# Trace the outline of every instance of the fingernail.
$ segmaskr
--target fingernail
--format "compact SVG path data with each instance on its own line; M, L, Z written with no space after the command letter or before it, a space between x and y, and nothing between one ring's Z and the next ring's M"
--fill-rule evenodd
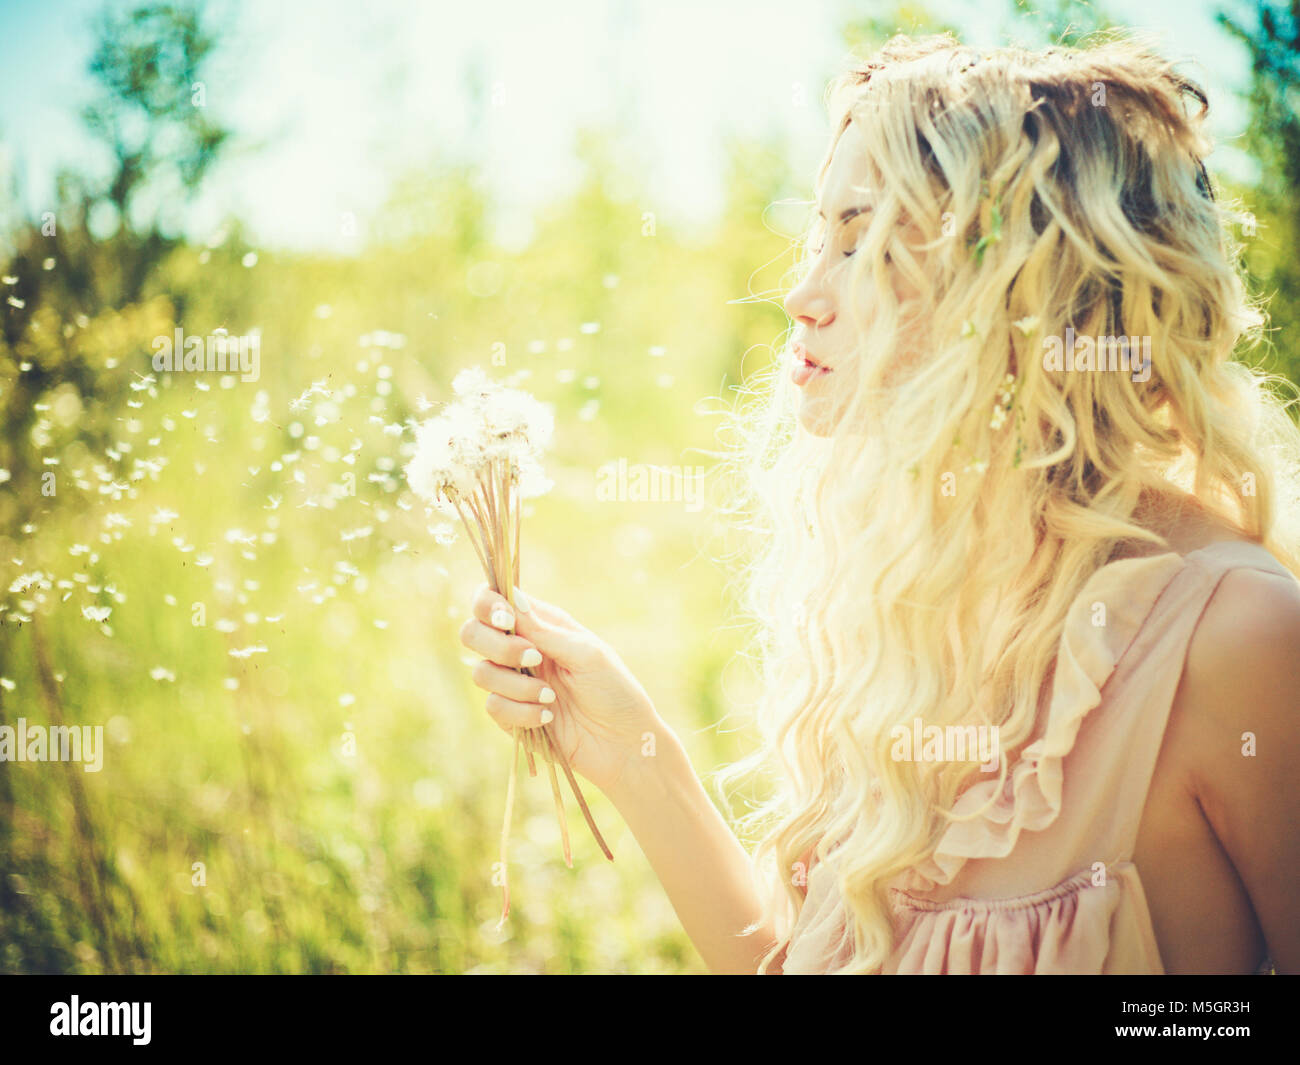
M542 656L538 650L534 648L527 648L522 656L521 663L523 667L532 667L540 664L542 660Z
M549 686L543 688L539 695L539 701L542 703L550 703L554 701L556 697L554 692Z
M521 612L529 612L531 608L529 600L523 591L515 586L514 591L515 604Z
M542 724L545 725L554 719L554 713L548 709L542 711L540 719Z
M511 614L504 608L498 607L493 610L491 617L492 624L499 629L507 629L511 627L513 622Z

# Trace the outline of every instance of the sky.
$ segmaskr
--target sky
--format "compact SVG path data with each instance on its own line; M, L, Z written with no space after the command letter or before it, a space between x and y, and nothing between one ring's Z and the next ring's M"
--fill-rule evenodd
M573 135L583 124L617 127L643 162L650 211L684 226L707 226L724 201L723 148L726 134L781 135L808 194L828 136L821 89L847 53L840 31L847 20L894 9L891 4L837 0L496 0L212 0L207 10L228 41L205 86L207 107L237 134L239 147L226 158L186 217L191 237L207 240L230 214L244 219L255 241L264 247L346 249L351 241L338 221L348 212L364 220L382 205L394 174L450 157L480 161L500 204L497 237L509 247L526 244L536 208L572 190L582 176ZM59 166L94 166L98 159L77 118L92 89L85 71L93 40L89 22L104 0L0 0L0 165L16 169L30 210L47 204ZM1128 25L1153 31L1164 51L1208 87L1217 148L1209 163L1229 176L1248 177L1248 162L1227 143L1242 132L1247 114L1237 95L1248 85L1247 55L1213 21L1219 7L1239 8L1241 0L1152 0L1136 12L1111 2ZM1010 0L929 0L924 7L958 26L967 42L982 47L1000 43L1010 22ZM464 85L473 71L484 87L484 107L470 108Z

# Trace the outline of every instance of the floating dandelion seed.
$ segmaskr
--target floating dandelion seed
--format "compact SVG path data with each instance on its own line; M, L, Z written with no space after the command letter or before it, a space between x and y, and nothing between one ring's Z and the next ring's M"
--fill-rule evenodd
M112 608L106 607L84 606L82 609L83 616L92 621L97 623L105 621L111 614Z
M491 380L480 367L458 371L451 385L457 399L437 415L416 426L414 455L403 469L412 492L440 513L459 517L477 554L491 588L514 604L514 589L519 586L520 528L524 500L544 493L554 486L540 467L540 453L549 445L555 428L551 409L525 392ZM598 829L550 724L534 729L514 730L514 743L501 842L503 906L499 929L509 914L509 892L505 869L520 745L526 749L530 775L536 775L534 756L539 751L547 761L566 864L573 866L567 828L555 765L559 762L595 838L608 859L614 858ZM447 538L448 525L431 526L432 534L441 541ZM520 672L535 676L527 667Z
M28 574L21 575L13 581L9 588L10 593L20 594L35 586L49 587L49 582L44 573L39 570Z

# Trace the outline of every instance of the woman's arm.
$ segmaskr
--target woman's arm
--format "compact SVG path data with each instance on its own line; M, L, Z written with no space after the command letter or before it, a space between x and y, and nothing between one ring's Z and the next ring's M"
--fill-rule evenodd
M753 974L776 938L771 927L762 922L763 909L746 852L708 798L676 734L661 720L647 692L610 646L560 608L537 597L518 594L518 612L485 584L479 586L459 638L469 649L484 656L474 669L474 682L489 692L486 709L503 731L544 725L543 686L550 688L556 739L574 769L602 790L623 816L666 890L684 928L713 972ZM536 675L519 673L529 652L537 652L526 664Z
M1193 780L1195 796L1246 889L1278 974L1300 972L1300 782L1296 769L1300 761L1300 591L1292 580L1245 568L1225 574L1198 624L1187 658L1187 712L1204 725Z
M666 728L657 734L655 754L632 759L615 785L605 791L633 833L669 897L682 924L711 971L718 974L756 974L760 960L777 939L770 920L765 920L760 895L753 879L747 853L710 800L678 738ZM749 926L756 926L748 936L741 933Z

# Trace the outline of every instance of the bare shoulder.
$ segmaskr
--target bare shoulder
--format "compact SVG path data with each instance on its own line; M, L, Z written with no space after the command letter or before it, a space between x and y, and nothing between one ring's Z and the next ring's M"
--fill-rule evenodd
M1288 735L1292 743L1300 743L1300 585L1292 578L1257 569L1239 568L1225 573L1204 609L1188 647L1176 709L1182 726L1212 732L1236 729L1238 735L1267 733L1271 743L1279 743ZM1211 764L1202 767L1218 777L1224 770L1212 748L1205 750Z
M1237 568L1225 573L1202 613L1188 649L1185 676L1204 692L1227 696L1237 692L1237 697L1212 701L1214 710L1230 714L1243 707L1242 689L1262 694L1269 681L1300 678L1300 581L1261 569Z
M1225 573L1204 610L1191 640L1170 723L1192 742L1181 746L1191 757L1185 769L1190 790L1249 895L1279 972L1295 972L1300 966L1300 924L1294 912L1300 889L1300 780L1293 767L1300 761L1300 583L1263 570L1240 568Z

